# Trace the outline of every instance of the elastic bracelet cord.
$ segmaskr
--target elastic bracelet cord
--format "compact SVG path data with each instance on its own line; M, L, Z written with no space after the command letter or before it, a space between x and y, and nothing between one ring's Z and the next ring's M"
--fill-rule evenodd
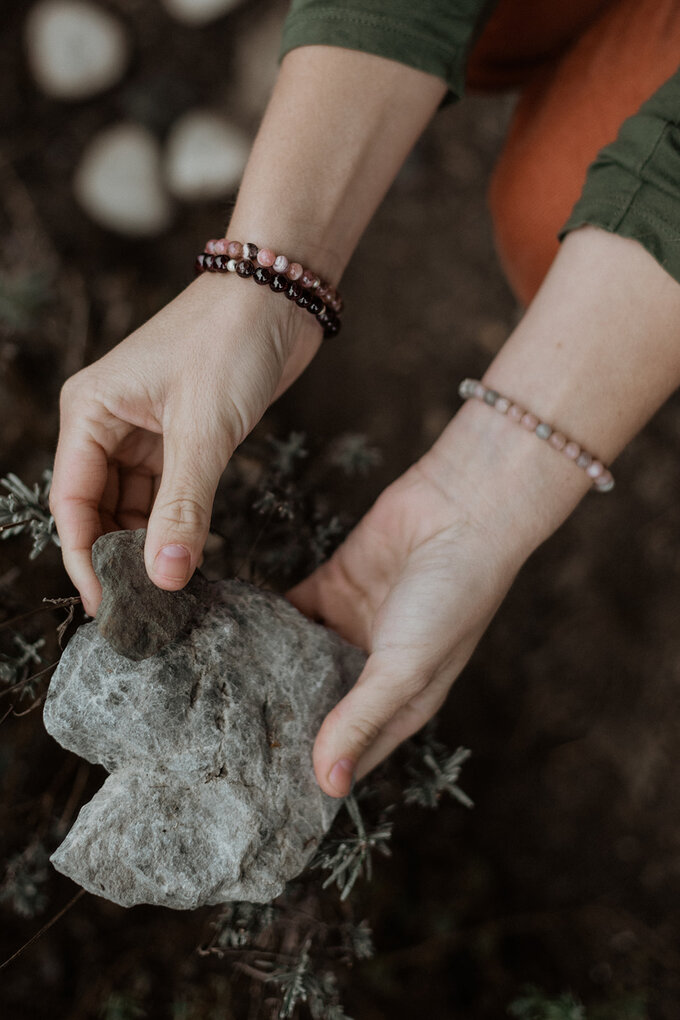
M540 439L545 441L555 450L562 453L578 467L584 470L591 481L594 489L599 492L607 492L613 490L615 483L612 474L599 459L584 449L580 445L546 422L542 421L535 415L496 391L485 386L479 380L465 379L460 383L458 392L462 399L477 399L536 435Z
M261 286L268 285L273 292L282 294L299 307L314 315L323 330L324 339L336 336L341 328L341 320L335 311L324 303L319 296L304 287L297 281L288 279L283 273L273 273L270 269L258 265L249 259L243 258L238 260L221 255L212 255L203 253L197 256L195 267L197 272L231 272L244 279L251 278Z

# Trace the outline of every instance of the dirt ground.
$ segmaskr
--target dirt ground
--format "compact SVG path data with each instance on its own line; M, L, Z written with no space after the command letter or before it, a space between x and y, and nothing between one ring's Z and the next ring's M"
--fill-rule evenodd
M345 1009L356 1020L425 1016L437 1020L497 1020L525 984L532 983L554 994L571 989L597 1017L675 1020L680 1002L680 801L680 627L680 475L680 401L674 396L619 459L614 495L587 498L555 537L538 550L523 571L441 712L441 737L474 750L462 783L477 805L470 813L449 802L430 816L415 808L399 817L392 856L360 894L379 949L374 960L356 966L342 988ZM204 30L178 28L150 2L110 3L131 26L136 42L134 61L123 83L104 95L80 104L58 104L39 94L28 77L20 40L27 2L3 13L0 73L0 163L1 273L6 278L33 271L45 274L45 302L25 329L4 327L0 339L0 476L12 470L32 484L51 460L56 439L58 387L65 377L108 349L191 280L192 256L225 220L220 203L180 206L170 231L148 243L124 240L93 225L75 205L70 184L74 163L92 131L122 116L135 116L162 136L177 113L199 101L221 106L252 131L256 112L239 113L230 76L266 2L261 0ZM456 387L462 376L478 377L520 314L495 259L484 192L511 112L512 97L471 98L440 111L406 165L362 241L344 279L347 308L344 330L270 412L260 430L277 435L300 429L320 444L348 431L365 433L383 452L383 464L365 480L348 481L336 494L339 509L360 515L383 487L429 446L458 407ZM222 1010L206 1016L249 1016L242 978L231 984L223 964L193 954L208 916L141 907L129 911L87 896L0 977L3 1016L12 1019L97 1016L105 995L137 990L150 1017L170 1017L173 997L183 983L215 988ZM86 773L44 733L39 711L4 722L0 734L2 859L21 851L32 833L73 812L101 783L101 774ZM27 566L26 545L16 539L0 545L0 619L33 608L45 596L72 592L55 548ZM44 913L22 920L4 903L0 933L4 959L77 891L67 880L53 876ZM425 252L413 268L410 253Z

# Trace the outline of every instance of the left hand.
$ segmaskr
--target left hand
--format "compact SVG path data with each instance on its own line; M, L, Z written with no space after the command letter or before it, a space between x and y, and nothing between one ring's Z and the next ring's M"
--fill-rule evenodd
M434 465L425 457L388 488L332 557L287 595L302 612L323 622L371 654L355 686L326 717L314 746L314 766L319 785L332 797L348 794L353 773L359 779L436 714L493 616L525 557L521 551L503 545L502 536L493 528L479 501L451 496L436 481Z

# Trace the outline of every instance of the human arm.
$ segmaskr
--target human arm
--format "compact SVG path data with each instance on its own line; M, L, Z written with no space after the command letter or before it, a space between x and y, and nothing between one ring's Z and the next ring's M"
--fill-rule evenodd
M237 278L205 274L104 357L71 378L62 390L60 435L56 454L51 500L66 567L89 613L95 615L102 594L91 564L91 546L100 533L120 527L149 527L144 554L149 575L161 588L180 589L196 567L207 533L216 484L234 449L252 429L273 399L298 376L320 346L320 328L310 317L277 295ZM288 252L336 283L367 223L415 141L442 98L446 87L434 76L377 56L331 47L305 47L292 51L283 61L276 87L251 153L229 228L229 236ZM160 551L169 546L177 555L162 560Z
M340 796L348 791L350 774L340 768L335 785L329 775L343 759L360 778L435 713L475 647L524 561L571 513L590 486L586 474L546 444L487 406L472 400L462 407L434 445L411 469L388 488L331 559L289 594L294 603L371 652L359 682L325 719L313 750L317 779L326 792ZM680 287L638 243L589 226L569 234L538 296L484 376L485 383L512 398L610 462L680 383Z

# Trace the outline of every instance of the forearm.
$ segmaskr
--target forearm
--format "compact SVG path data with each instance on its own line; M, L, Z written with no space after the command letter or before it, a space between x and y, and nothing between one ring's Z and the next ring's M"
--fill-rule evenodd
M228 236L266 245L304 261L336 284L362 233L409 152L444 95L447 86L436 77L379 56L328 46L307 46L290 51L283 60L277 82L251 153L228 230Z
M536 299L484 376L485 384L508 396L609 463L680 383L680 287L638 243L588 226L569 235ZM477 476L481 498L489 501L490 513L511 523L519 541L528 551L553 533L590 487L587 476L554 449L489 407L473 400L464 405L427 457L444 484L455 488L457 476Z

